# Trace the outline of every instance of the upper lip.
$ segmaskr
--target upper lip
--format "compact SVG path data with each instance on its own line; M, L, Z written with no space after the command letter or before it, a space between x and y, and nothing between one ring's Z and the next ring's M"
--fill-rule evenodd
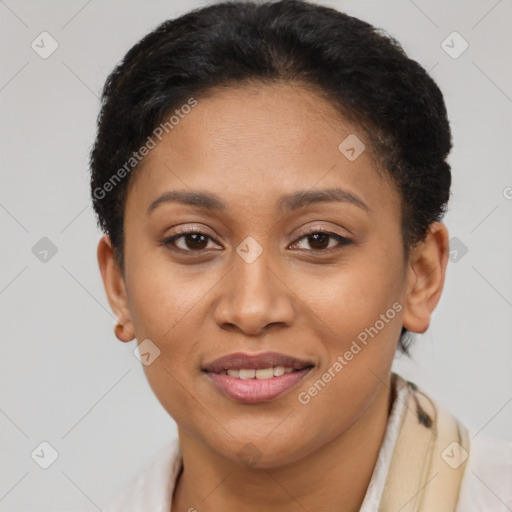
M314 366L312 362L304 360L288 355L275 352L266 352L257 354L253 354L238 352L221 357L204 366L203 370L208 372L219 373L225 370L234 369L263 369L272 367L281 366L297 369Z

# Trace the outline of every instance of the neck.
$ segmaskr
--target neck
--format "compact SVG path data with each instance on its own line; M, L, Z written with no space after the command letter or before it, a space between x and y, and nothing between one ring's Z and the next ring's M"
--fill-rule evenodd
M180 443L183 459L183 467L175 487L172 503L172 512L196 510L203 512L222 510L228 512L239 510L247 512L259 512L264 509L279 512L290 512L300 510L337 510L341 512L359 511L372 475L385 432L393 398L389 387L391 380L386 385L382 385L373 401L363 414L348 428L318 450L290 465L266 469L242 466L237 462L220 457L195 438L178 428Z

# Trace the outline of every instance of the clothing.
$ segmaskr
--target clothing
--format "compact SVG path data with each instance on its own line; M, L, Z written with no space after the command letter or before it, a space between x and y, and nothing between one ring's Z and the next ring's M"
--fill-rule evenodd
M458 504L453 512L512 512L512 442L503 441L468 429L469 439L469 457L465 463ZM140 473L124 486L103 512L137 512L141 511L162 512L171 512L171 503L176 480L182 467L182 455L177 437L167 444L156 458L146 465ZM381 504L388 474L399 436L401 425L409 409L408 400L410 389L405 380L393 373L394 398L385 434L371 479L360 512L377 512Z

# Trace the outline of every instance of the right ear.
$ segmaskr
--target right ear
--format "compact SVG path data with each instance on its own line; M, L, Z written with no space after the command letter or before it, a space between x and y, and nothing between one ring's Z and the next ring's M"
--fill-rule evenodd
M115 258L112 244L109 236L105 234L101 238L98 244L97 251L97 257L104 287L110 306L123 328L122 341L131 341L135 336L134 330L129 311L126 288L122 272Z

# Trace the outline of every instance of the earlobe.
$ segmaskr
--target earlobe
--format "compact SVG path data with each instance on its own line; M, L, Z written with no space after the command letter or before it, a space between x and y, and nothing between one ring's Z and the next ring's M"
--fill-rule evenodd
M126 342L133 340L134 336L126 332L123 325L119 322L115 324L114 331L116 337L119 341Z
M131 341L135 336L134 330L129 311L127 297L125 282L121 271L115 258L112 244L108 235L103 235L98 243L97 252L98 263L106 295L112 309L118 320L115 329L116 336L121 341Z
M446 226L439 222L434 222L430 226L424 241L418 243L411 253L407 281L407 293L402 321L405 328L412 332L423 333L429 328L431 314L439 302L444 284L449 252L449 235Z

